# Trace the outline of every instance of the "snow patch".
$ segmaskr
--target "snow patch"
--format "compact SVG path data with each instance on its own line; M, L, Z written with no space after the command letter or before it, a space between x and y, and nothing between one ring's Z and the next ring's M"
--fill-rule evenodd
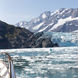
M72 32L76 32L77 34L78 30L76 30Z
M59 10L57 10L53 12L52 11L51 16L57 13L59 13Z
M50 26L54 24L53 22L48 25L49 26Z
M67 8L63 10L60 14L62 14L69 9Z
M48 28L48 26L50 26L54 24L55 23L50 23L50 24L46 26L37 32L41 32Z
M37 30L45 23L44 22L40 23L40 24L33 27L33 30Z
M33 21L34 19L34 23L39 22L41 20L38 18L34 18Z
M58 20L58 23L53 26L51 30L50 28L50 31L55 29L59 27L65 23L69 21L78 20L78 17L74 18L73 19L70 15L70 17L63 19L62 18Z
M41 32L45 30L48 26L45 27L38 31L39 32Z
M45 13L43 15L42 13L42 18L45 19L47 17Z

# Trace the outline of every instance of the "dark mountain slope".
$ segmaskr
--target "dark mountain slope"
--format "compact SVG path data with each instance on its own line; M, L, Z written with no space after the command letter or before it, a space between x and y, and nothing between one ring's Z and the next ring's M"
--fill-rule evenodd
M53 44L49 38L42 38L44 39L40 38L42 35L42 33L38 33L34 35L34 33L33 33L28 30L24 28L16 27L12 25L10 25L4 22L0 21L0 49L4 49L19 48L30 48L35 47L33 48L40 47L52 47L56 45L54 44ZM41 39L40 40L40 41L37 40ZM45 45L44 43L45 40Z

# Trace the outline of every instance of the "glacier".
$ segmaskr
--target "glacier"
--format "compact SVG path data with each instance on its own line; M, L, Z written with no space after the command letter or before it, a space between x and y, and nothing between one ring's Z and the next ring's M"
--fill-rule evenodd
M59 47L65 47L74 46L78 46L78 32L72 32L68 33L58 32L44 32L43 36L41 37L50 37L52 42L54 43L58 43Z

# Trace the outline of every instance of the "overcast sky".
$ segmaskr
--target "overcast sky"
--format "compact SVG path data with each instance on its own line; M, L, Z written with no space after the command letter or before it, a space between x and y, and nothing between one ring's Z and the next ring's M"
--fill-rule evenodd
M31 18L39 16L42 12L47 11L52 11L62 8L78 8L78 0L0 0L0 20L4 21L10 24L15 24L20 21L27 21L31 20Z

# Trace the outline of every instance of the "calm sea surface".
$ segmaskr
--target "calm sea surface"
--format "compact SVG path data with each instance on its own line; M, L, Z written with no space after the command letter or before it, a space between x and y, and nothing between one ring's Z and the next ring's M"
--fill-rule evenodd
M8 50L5 52L9 52L13 59L13 62L15 66L15 70L17 78L78 78L78 47L64 47L62 48L49 48L39 49L41 48L35 49L24 49L20 50L22 49L12 50ZM2 49L1 51L3 51Z

